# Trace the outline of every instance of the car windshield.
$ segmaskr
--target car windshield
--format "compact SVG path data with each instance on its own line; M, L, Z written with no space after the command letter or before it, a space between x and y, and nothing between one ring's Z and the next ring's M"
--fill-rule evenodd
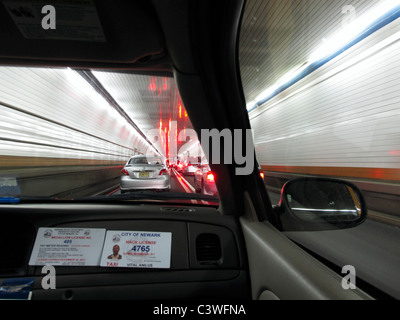
M163 195L164 199L168 199L167 194L171 194L171 201L181 201L179 194L200 199L194 203L218 205L218 193L215 182L206 181L206 173L201 172L196 176L197 167L188 169L188 164L197 165L195 160L204 158L204 153L179 94L173 77L169 74L142 74L88 70L76 70L69 68L38 68L2 66L0 70L0 107L1 111L0 126L0 198L21 198L34 197L70 200L92 197L113 197L124 194L119 200L134 199L136 194L146 192L149 200ZM146 165L154 167L137 167L137 172L132 171L135 165Z
M355 184L364 194L368 208L368 218L365 223L353 229L327 232L309 232L287 233L291 238L318 257L328 261L339 274L346 265L354 266L358 277L371 285L378 294L384 292L393 297L400 298L400 279L398 272L400 265L400 252L398 244L400 237L399 193L400 187L400 83L399 79L400 59L400 9L398 1L296 0L248 0L245 7L240 37L240 67L246 104L253 132L257 158L265 175L264 181L273 204L279 204L281 187L289 180L301 177L326 177L346 180Z

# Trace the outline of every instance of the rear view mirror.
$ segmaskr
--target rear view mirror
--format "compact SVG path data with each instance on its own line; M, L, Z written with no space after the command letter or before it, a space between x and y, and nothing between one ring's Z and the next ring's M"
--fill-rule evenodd
M367 210L364 198L360 190L354 184L341 180L325 178L299 178L287 182L282 189L280 203L275 209L280 219L284 231L310 231L323 230L342 229L355 227L365 221L367 214Z

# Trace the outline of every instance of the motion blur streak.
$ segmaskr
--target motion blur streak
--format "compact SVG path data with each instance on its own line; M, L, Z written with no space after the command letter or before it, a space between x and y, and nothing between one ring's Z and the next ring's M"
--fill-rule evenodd
M269 189L278 192L284 183L289 179L301 176L328 176L345 179L356 184L364 193L369 209L400 217L397 209L400 204L400 160L398 152L399 148L400 98L400 84L398 77L400 70L400 18L386 25L334 58L324 65L249 113L251 125L254 130L255 144L257 159L265 173L265 181Z
M126 122L81 76L71 69L52 69L1 67L0 72L0 109L2 116L0 120L0 137L2 141L0 151L2 156L14 156L99 160L106 161L124 161L133 154L143 152L149 145L139 133Z

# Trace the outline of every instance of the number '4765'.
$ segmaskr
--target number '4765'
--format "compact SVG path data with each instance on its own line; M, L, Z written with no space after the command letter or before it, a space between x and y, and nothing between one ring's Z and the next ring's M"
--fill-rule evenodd
M137 252L149 252L150 250L150 246L146 246L136 245L132 247L132 251Z

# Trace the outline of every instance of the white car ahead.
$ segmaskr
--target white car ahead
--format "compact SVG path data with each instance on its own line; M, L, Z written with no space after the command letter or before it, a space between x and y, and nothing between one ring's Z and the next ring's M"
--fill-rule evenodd
M140 155L131 157L124 167L121 172L120 187L121 193L138 190L150 190L169 191L171 187L170 176L170 171L161 157Z

